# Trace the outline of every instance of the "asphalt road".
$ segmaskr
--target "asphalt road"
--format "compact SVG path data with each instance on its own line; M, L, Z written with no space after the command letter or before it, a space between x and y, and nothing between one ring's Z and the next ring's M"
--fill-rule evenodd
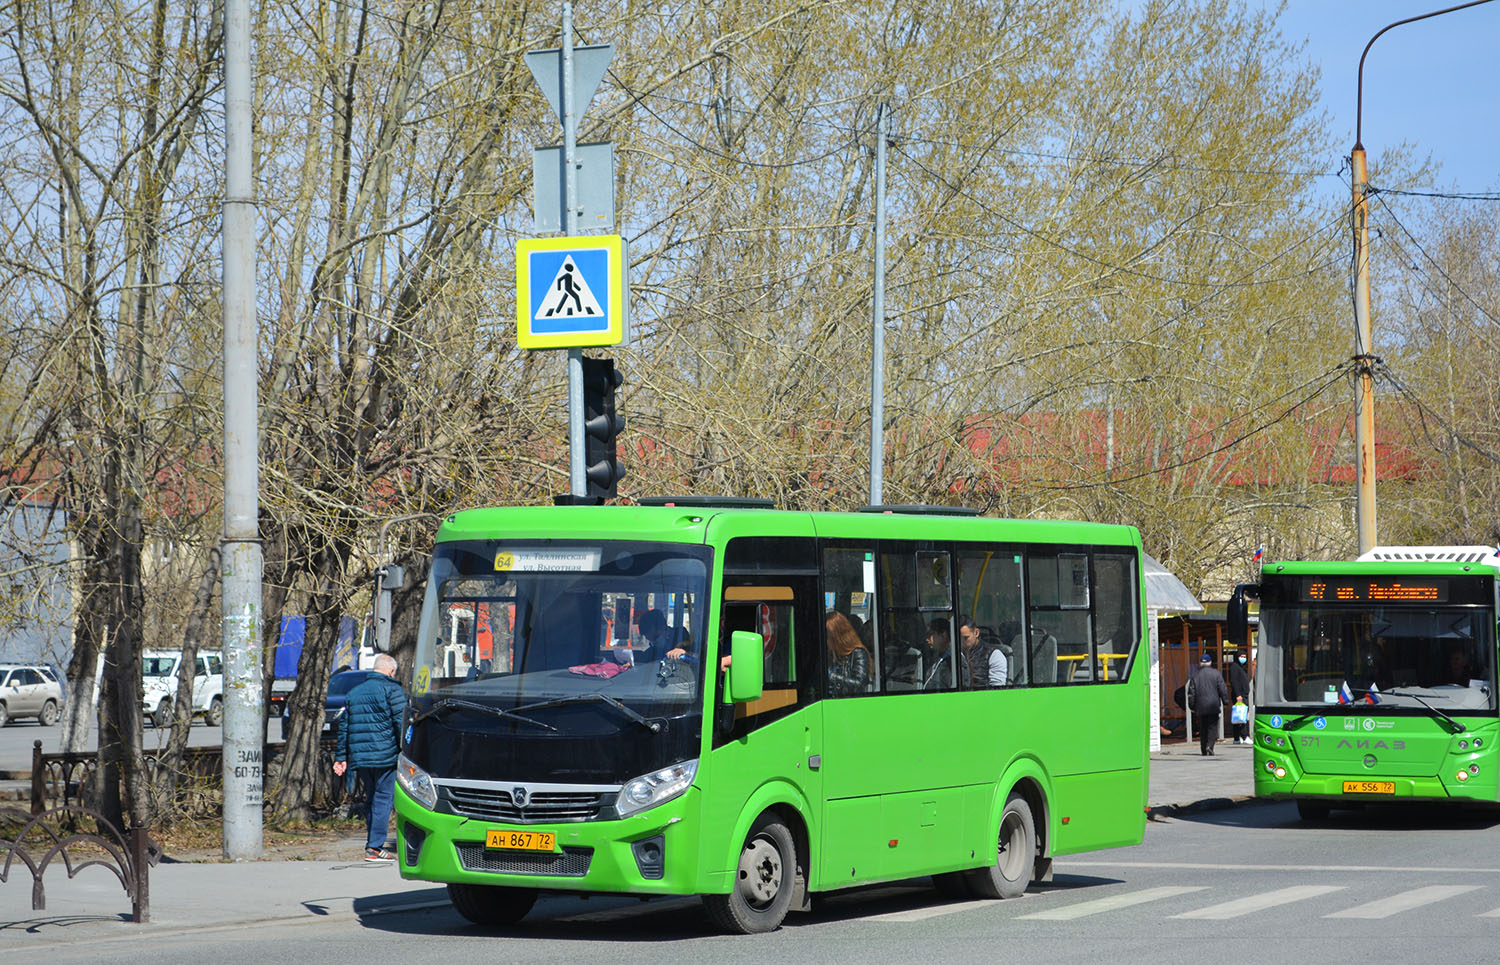
M967 961L1200 963L1206 960L1284 962L1345 958L1467 962L1489 960L1500 934L1500 855L1493 846L1500 815L1448 811L1340 812L1326 825L1303 824L1289 804L1251 804L1152 822L1140 847L1057 859L1055 881L1011 902L941 900L924 879L818 897L813 914L789 916L786 926L771 935L746 937L717 935L697 900L544 898L520 928L502 934L472 927L446 905L404 912L351 914L200 930L146 928L152 962L409 961L652 962L688 960L890 962ZM121 937L78 943L52 932L46 953L49 960L116 960L137 955L130 932Z
M42 740L44 753L60 752L63 729L61 723L46 727L31 719L13 721L0 729L0 772L30 771L33 742ZM201 720L194 721L189 738L190 746L216 746L222 743L222 728L206 726ZM170 728L160 729L147 725L143 731L145 747L148 751L164 747L170 734ZM270 736L273 741L281 739L281 723L278 719L271 722ZM95 735L91 727L87 749L92 750L96 748Z

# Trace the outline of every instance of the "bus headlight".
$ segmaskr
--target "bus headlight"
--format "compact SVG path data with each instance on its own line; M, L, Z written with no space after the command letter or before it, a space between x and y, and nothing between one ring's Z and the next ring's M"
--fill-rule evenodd
M626 782L619 793L616 805L618 815L622 818L673 799L683 793L691 784L695 776L698 761L694 759L669 766Z
M396 772L398 783L413 800L430 810L435 808L437 801L436 789L429 775L403 754L399 754L397 763Z

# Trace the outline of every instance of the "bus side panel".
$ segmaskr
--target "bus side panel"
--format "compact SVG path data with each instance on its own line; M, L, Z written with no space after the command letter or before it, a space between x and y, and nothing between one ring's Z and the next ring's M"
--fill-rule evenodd
M824 806L824 832L821 857L815 865L819 872L814 878L812 889L816 891L828 890L881 880L884 874L884 853L872 843L882 829L882 805L880 795L870 795L829 801Z
M782 805L799 815L806 829L792 828L794 835L816 844L820 838L821 777L808 763L808 758L817 752L821 722L817 705L791 714L709 752L699 782L703 795L701 815L699 892L726 893L731 889L743 844L756 817L770 806Z
M1141 675L1132 675L1132 681L1122 685L1101 685L1048 689L1031 692L1043 700L1041 713L1063 731L1040 738L1034 746L1047 749L1042 755L1053 778L1056 797L1053 806L1054 855L1100 848L1138 844L1143 840L1148 777L1147 718Z
M1144 836L1145 808L1122 808L1121 802L1134 801L1143 773L1138 769L1130 770L1056 777L1054 786L1057 838L1052 854L1057 855L1070 854L1097 849L1139 844Z
M968 814L966 787L981 783L988 789L999 771L997 742L983 738L984 729L968 712L984 701L1011 696L994 693L917 693L823 700L824 748L822 756L825 852L815 865L821 870L814 890L840 888L858 883L972 866L967 830L984 819L983 812Z

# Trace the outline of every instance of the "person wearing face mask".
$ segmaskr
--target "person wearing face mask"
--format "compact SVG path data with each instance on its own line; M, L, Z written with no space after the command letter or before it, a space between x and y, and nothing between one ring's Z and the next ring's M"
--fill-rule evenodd
M1246 705L1250 705L1250 683L1248 671L1248 659L1246 654L1242 652L1229 664L1229 680L1233 699L1243 699ZM1233 740L1235 744L1250 744L1249 727L1248 722L1232 723Z

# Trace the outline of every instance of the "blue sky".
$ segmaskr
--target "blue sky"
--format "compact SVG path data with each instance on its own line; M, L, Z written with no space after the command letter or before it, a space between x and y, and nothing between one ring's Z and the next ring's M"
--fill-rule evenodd
M1429 157L1438 166L1430 186L1476 191L1500 189L1500 21L1500 0L1391 29L1377 40L1365 60L1362 140L1371 162L1406 141L1412 148L1414 161ZM1458 4L1463 0L1290 0L1279 22L1284 38L1294 43L1306 39L1306 57L1321 68L1321 88L1333 143L1327 153L1334 170L1353 147L1356 109L1356 81L1360 54L1372 36L1388 23ZM1248 0L1274 10L1276 0Z

